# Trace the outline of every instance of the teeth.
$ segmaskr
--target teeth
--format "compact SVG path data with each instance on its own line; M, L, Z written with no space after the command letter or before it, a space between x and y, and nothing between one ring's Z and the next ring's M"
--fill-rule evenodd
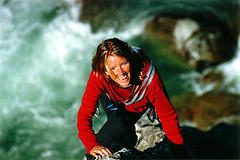
M125 76L119 77L120 80L123 80L127 78L127 75L123 75Z

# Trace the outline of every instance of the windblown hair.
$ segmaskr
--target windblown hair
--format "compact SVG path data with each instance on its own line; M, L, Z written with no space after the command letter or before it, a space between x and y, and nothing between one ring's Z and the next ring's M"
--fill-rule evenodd
M117 38L113 38L105 40L103 42L98 45L97 50L92 60L92 68L95 73L99 76L107 76L106 73L107 70L105 66L105 63L108 56L114 56L114 55L126 58L130 64L131 70L131 76L132 74L131 82L139 82L143 79L144 75L142 75L142 70L144 66L144 61L149 58L147 58L144 54L142 50L138 50L140 51L138 53L134 52L129 44Z

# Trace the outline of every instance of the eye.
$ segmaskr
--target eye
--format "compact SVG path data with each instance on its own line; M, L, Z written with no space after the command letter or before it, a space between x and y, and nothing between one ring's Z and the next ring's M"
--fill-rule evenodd
M116 67L112 67L111 69L110 67L111 71L115 72L116 71Z
M126 61L122 63L121 66L123 67L128 65L128 61Z

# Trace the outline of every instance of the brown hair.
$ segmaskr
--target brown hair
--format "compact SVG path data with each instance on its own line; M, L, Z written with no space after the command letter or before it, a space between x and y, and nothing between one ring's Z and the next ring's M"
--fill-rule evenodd
M129 44L117 38L112 38L110 39L104 40L103 42L98 45L97 50L92 60L92 68L94 72L98 75L102 75L100 76L106 75L105 60L106 62L107 57L111 55L115 55L126 58L129 61L131 68L134 68L134 72L132 71L133 69L131 69L131 73L133 77L132 81L133 80L139 80L144 77L138 77L141 75L140 73L144 65L144 63L143 63L146 58L144 55L143 51L134 54Z

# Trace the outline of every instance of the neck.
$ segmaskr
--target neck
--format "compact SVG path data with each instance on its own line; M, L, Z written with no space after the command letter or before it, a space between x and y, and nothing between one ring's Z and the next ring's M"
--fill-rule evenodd
M127 88L131 86L132 84L127 85L129 86L124 86L118 85L122 88Z

